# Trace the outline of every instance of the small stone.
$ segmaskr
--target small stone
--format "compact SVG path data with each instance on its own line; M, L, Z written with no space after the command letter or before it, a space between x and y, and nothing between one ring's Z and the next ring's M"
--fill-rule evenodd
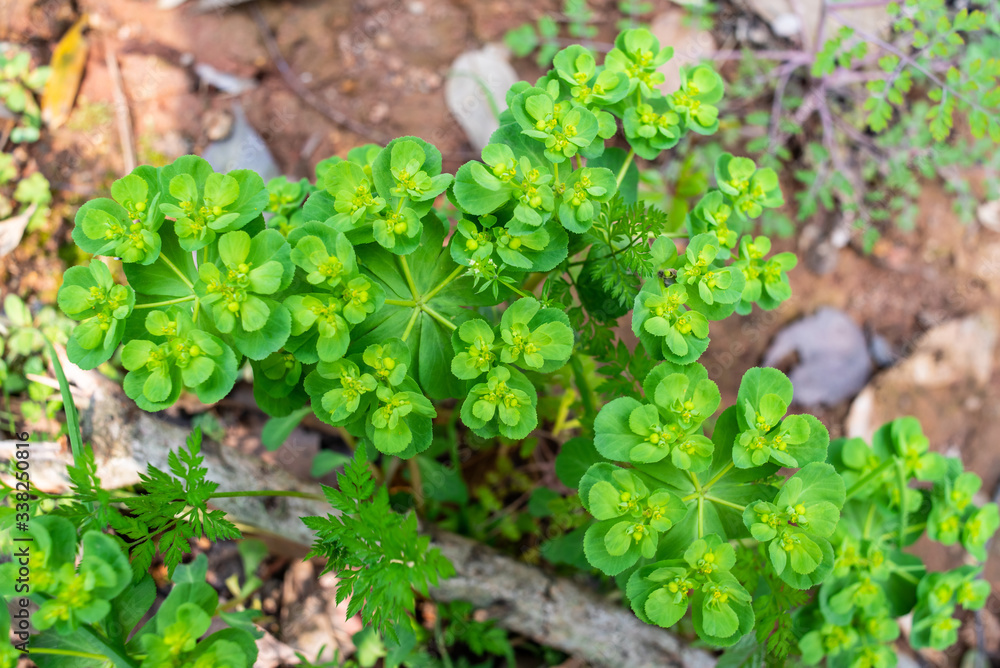
M782 37L789 38L799 34L802 29L802 21L795 13L783 13L776 17L771 25L773 30L777 36Z
M220 110L212 109L205 113L203 117L203 125L206 137L210 141L218 141L228 137L231 133L233 128L234 122L233 114L227 110Z
M977 208L977 217L980 223L989 230L996 232L1000 232L1000 199L982 203Z
M404 66L402 59L395 55L388 55L385 60L385 68L390 72L398 72L402 70Z
M281 174L280 170L266 145L260 136L249 123L240 105L235 103L232 111L234 120L231 133L224 139L212 142L203 152L203 156L212 166L215 171L226 172L236 169L251 169L257 172L265 182Z
M377 102L371 108L369 114L369 121L374 124L379 124L387 118L389 114L389 106L383 102Z
M797 353L799 361L788 374L794 388L794 402L804 406L825 405L830 406L855 396L864 386L873 371L864 335L860 327L845 313L837 309L824 307L812 315L793 323L778 333L764 357L764 366L774 366L793 353Z
M892 419L909 414L924 415L937 431L953 434L959 427L954 423L967 421L966 411L975 411L982 400L977 397L989 383L994 367L994 352L1000 336L1000 314L991 310L984 310L966 317L947 321L930 329L916 341L910 355L882 373L859 394L852 404L845 420L846 436L869 439L878 427ZM936 410L940 413L931 417L930 413Z
M890 344L885 338L877 334L873 334L869 340L869 353L876 366L880 368L891 366L897 361L899 357Z
M508 89L520 79L508 61L509 53L505 47L490 44L479 50L464 52L452 64L449 76L445 84L445 100L450 111L464 131L471 145L478 151L488 143L490 137L500 126L490 101L491 97L497 113L506 109L505 95Z
M761 46L768 45L770 38L767 28L765 26L755 22L750 27L748 31L748 38L751 43L755 45Z

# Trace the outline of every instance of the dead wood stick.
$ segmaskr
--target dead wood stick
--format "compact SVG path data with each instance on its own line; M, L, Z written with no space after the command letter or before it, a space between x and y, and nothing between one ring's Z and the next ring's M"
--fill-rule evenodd
M106 63L113 85L113 94L118 133L123 154L124 171L130 173L135 169L137 162L136 152L133 138L131 118L128 100L125 93L123 80L116 54L112 51L110 46L106 46Z

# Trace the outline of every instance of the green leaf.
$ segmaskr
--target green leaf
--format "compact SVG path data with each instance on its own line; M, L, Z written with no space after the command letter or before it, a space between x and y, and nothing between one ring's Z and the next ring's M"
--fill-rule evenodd
M630 415L642 406L640 402L628 397L621 397L611 401L602 408L594 422L595 435L594 444L600 454L610 459L620 461L629 461L629 452L645 439L633 432L629 425Z
M451 363L454 352L451 342L452 328L444 325L425 311L419 310L406 342L416 352L410 375L416 379L425 393L433 399L462 396L464 392L463 383L451 373ZM444 230L436 216L429 216L425 221L420 247L406 259L419 294L426 294L443 282L457 268L443 244ZM400 337L405 333L415 308L387 304L354 328L350 353L363 350L370 344ZM471 278L461 276L450 282L427 301L427 307L457 326L471 316L463 307L496 303L490 294L475 292ZM366 274L383 286L386 299L409 301L413 297L395 256L381 248L370 245L357 250L359 261Z
M744 373L737 396L737 417L740 429L744 430L753 426L747 423L745 408L748 404L759 412L759 408L765 395L772 394L781 400L786 406L792 403L793 387L790 380L778 369L755 367Z
M592 464L602 461L603 457L597 452L591 439L576 437L565 442L561 447L555 461L555 471L560 481L568 487L575 488L579 485L581 479Z

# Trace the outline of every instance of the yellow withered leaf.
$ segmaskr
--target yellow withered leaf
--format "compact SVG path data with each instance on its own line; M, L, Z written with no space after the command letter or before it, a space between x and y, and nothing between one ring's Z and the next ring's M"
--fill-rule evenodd
M82 77L88 54L88 44L83 32L88 20L85 13L67 32L58 43L53 53L51 64L51 74L43 93L41 105L43 122L50 128L56 128L65 123L71 112Z

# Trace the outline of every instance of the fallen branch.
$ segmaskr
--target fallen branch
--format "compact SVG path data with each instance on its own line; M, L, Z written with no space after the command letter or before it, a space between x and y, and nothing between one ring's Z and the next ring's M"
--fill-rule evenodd
M642 668L698 668L714 665L714 659L705 652L687 647L667 631L640 622L627 608L565 578L555 576L505 556L482 544L445 532L432 532L433 542L453 563L457 574L430 592L439 601L465 600L487 610L500 626L578 657L595 666ZM117 385L94 372L83 372L70 363L64 367L79 409L84 440L93 446L99 475L107 488L135 485L148 464L167 470L167 452L182 445L191 427L140 411ZM300 520L300 516L325 515L333 511L325 502L302 498L276 497L220 498L212 502L228 513L234 522L294 543L288 547L303 554L314 536ZM320 493L319 484L301 480L248 454L206 440L201 448L208 479L219 482L219 491L275 489ZM64 467L72 458L66 448L32 460L32 478L37 484L45 480L49 493L65 493L69 489ZM0 442L0 459L13 457L14 442Z

